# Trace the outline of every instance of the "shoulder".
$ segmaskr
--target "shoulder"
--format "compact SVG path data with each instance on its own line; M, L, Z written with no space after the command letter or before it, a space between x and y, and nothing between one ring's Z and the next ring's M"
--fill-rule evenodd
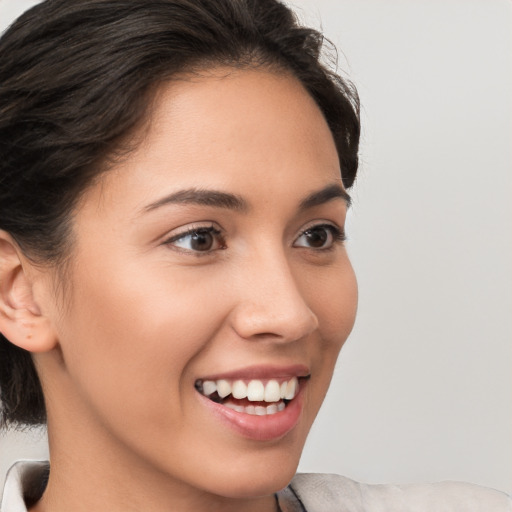
M472 484L457 482L444 482L429 484L389 485L377 485L363 484L338 475L328 474L297 474L292 481L290 487L307 512L385 512L389 511L398 512L512 512L512 499L502 492Z
M26 512L28 505L38 500L43 492L47 482L49 471L49 465L47 461L18 461L9 470L6 476L0 507L0 512Z

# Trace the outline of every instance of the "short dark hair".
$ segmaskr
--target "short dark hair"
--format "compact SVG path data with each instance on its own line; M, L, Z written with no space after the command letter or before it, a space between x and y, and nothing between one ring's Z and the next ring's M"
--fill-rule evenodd
M323 36L315 30L301 26L290 9L276 0L48 0L25 12L0 39L0 228L8 232L30 259L53 265L63 265L71 243L70 215L80 195L96 176L106 168L105 161L120 151L120 144L144 119L156 87L179 74L223 65L246 68L262 66L292 73L304 86L320 108L332 132L338 153L344 186L351 187L357 173L360 126L358 97L353 85L322 64ZM30 353L15 346L0 335L0 425L37 425L47 421L43 393Z

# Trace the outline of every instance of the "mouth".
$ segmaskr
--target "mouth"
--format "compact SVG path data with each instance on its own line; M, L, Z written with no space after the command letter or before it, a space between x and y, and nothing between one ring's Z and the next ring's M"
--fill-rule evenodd
M285 410L293 399L298 395L302 381L309 379L309 375L302 377L295 376L287 378L253 379L248 380L240 379L226 379L208 380L198 379L195 383L195 387L198 392L213 402L239 413L256 416L270 416Z

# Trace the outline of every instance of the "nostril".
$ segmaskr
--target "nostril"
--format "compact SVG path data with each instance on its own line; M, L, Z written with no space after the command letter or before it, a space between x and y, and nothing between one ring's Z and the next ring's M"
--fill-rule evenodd
M256 333L253 337L262 339L267 338L280 338L280 336L278 334L270 332L264 332L262 333Z
M275 311L270 311L264 307L258 310L254 306L250 307L239 306L233 313L231 324L234 330L241 338L249 340L261 340L290 342L304 338L313 332L318 328L318 320L315 314L303 303L302 307L292 308L286 310L283 308L282 314L276 314Z

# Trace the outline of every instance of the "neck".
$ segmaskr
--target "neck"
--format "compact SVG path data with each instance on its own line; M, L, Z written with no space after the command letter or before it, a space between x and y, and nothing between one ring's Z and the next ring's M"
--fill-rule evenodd
M88 512L96 510L107 510L111 512L133 512L143 510L147 512L204 512L275 512L279 510L273 492L256 497L242 495L233 497L220 495L181 480L154 465L126 449L119 440L113 439L105 429L92 428L87 421L76 421L60 418L53 421L49 413L48 431L51 465L49 480L42 498L31 508L29 512ZM67 428L52 428L63 426Z
M161 472L150 472L139 467L128 466L122 461L114 462L108 457L93 458L91 452L87 457L63 456L58 452L54 457L51 447L51 469L47 487L41 499L31 508L29 512L88 512L96 510L107 510L111 512L132 512L144 510L146 512L169 512L170 510L178 512L278 512L279 508L274 495L258 497L236 498L226 497L192 487Z
M122 403L114 403L110 407L118 408L107 417L101 413L101 407L91 407L87 397L66 375L62 364L48 364L50 378L42 383L52 390L52 399L47 401L48 433L51 468L47 487L42 497L30 512L88 512L98 510L113 512L167 512L171 511L184 512L276 512L277 508L274 493L288 483L296 466L289 464L282 466L283 459L289 461L290 456L285 443L266 443L264 451L258 443L249 444L236 438L229 439L231 452L228 458L224 457L223 444L219 446L208 442L209 434L208 425L191 439L196 443L190 446L178 441L190 439L183 433L190 423L180 423L179 419L168 418L164 421L147 416L144 436L136 429L142 420L134 421L130 410ZM123 418L125 414L133 420L109 424L110 417ZM269 459L278 461L274 467L269 468ZM149 400L146 395L140 400Z

